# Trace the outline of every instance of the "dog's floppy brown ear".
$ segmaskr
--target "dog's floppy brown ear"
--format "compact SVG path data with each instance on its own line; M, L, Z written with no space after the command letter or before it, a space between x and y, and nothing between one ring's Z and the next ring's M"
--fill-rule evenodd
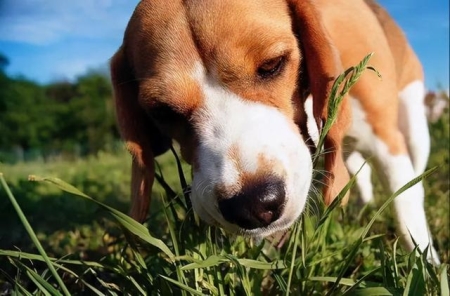
M139 89L138 82L134 76L126 57L122 46L113 57L111 61L111 76L114 92L116 113L117 121L120 133L132 157L131 195L132 199L132 203L129 215L139 222L143 222L147 217L150 201L150 195L155 176L154 157L164 152L169 148L170 140L162 135L152 121L138 103Z
M322 21L320 11L314 6L314 1L308 0L287 0L293 17L293 29L297 36L306 68L306 73L310 91L313 98L313 111L315 119L319 129L326 120L328 112L328 100L335 78L344 71L341 63L338 51L334 46L330 37ZM324 158L326 175L324 181L324 198L326 204L330 204L349 180L349 175L343 160L342 149L342 141L349 126L351 118L351 113L349 104L347 99L344 99L340 107L338 118L328 133L325 139L324 146L325 153ZM346 203L348 194L343 202Z

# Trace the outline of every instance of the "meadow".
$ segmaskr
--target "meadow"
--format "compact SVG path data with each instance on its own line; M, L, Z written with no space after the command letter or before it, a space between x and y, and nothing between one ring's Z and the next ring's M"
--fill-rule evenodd
M190 168L178 162L171 152L158 158L158 183L152 194L152 206L148 221L142 226L124 214L128 211L131 160L123 148L115 153L99 152L95 155L77 159L25 162L13 164L0 164L0 289L0 295L264 295L449 295L449 164L449 114L448 109L439 120L430 124L432 139L432 151L429 163L430 172L425 175L426 210L434 243L443 264L439 266L430 265L420 251L406 252L397 238L390 204L395 197L382 191L375 177L376 204L362 207L358 203L357 192L353 191L348 206L342 207L335 203L327 209L313 190L306 211L285 237L256 241L226 234L220 229L206 225L193 213L188 200L189 192L183 192L182 185L190 183Z

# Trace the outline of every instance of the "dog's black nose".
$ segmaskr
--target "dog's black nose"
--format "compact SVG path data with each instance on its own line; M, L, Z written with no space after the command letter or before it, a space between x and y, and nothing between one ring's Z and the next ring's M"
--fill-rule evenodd
M218 204L223 217L230 223L236 224L242 228L249 230L262 227L266 227L279 218L283 210L285 201L285 188L284 181L279 177L270 175L268 176L260 177L245 184L239 193L229 198L220 200Z

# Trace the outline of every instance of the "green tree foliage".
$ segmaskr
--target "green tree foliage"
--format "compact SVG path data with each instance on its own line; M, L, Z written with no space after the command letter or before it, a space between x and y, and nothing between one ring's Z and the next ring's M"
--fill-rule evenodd
M52 119L51 104L48 104L48 100L43 89L35 83L22 78L10 80L6 87L6 91L2 98L3 111L1 115L0 131L2 147L9 148L16 146L22 147L23 149L40 148L51 140L52 132Z
M5 161L5 151L19 150L23 151L38 150L43 157L62 153L80 155L92 154L109 148L119 138L115 126L111 85L108 77L97 72L91 71L80 77L75 82L59 81L45 85L41 85L22 77L9 77L4 70L8 64L8 59L0 53L0 161Z

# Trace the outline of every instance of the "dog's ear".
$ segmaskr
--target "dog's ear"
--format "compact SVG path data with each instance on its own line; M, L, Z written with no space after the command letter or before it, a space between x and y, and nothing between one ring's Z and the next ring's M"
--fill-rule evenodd
M122 46L112 58L111 63L111 77L114 91L116 115L119 131L132 157L131 193L132 201L130 212L131 217L140 222L144 222L148 213L150 201L150 196L155 174L154 161L154 157L165 152L169 147L171 140L161 134L161 133L139 104L139 84L132 71L125 55L123 47Z
M314 1L308 0L287 0L293 19L293 29L297 37L306 71L300 79L307 79L309 90L313 98L313 112L316 123L320 129L327 118L329 97L335 78L344 71L341 63L338 51L334 46L330 37L322 21L320 11L314 6ZM348 101L345 97L340 107L338 118L326 136L324 144L324 164L326 173L324 181L324 198L326 204L330 204L349 180L349 175L344 163L342 152L342 141L349 126L351 121L351 111ZM348 198L348 193L343 202L345 204Z

